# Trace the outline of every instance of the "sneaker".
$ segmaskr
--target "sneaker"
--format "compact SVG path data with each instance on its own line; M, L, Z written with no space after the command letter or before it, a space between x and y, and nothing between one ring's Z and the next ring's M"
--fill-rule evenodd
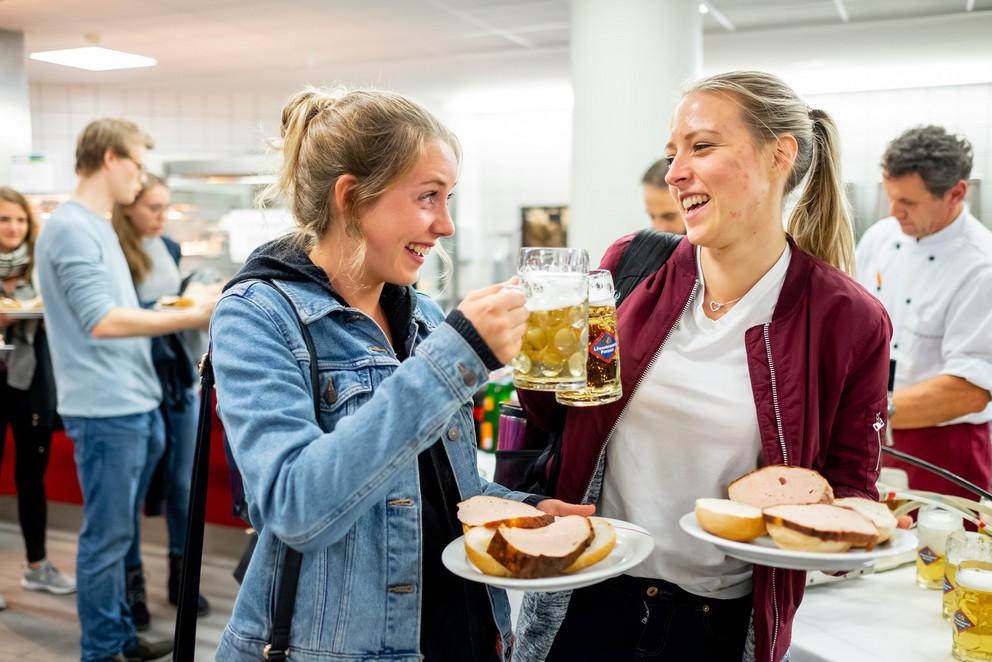
M44 591L60 595L76 593L76 583L75 578L66 576L59 572L48 559L42 561L40 566L33 568L29 566L21 581L22 587L27 590Z
M138 637L135 643L130 647L125 649L122 653L127 662L141 662L149 660L156 660L170 654L173 649L173 640L151 641Z

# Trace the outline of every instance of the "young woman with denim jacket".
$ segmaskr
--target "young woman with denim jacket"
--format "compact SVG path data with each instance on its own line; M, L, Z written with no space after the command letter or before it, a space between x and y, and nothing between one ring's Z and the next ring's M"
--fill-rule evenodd
M46 558L47 501L45 483L55 417L56 394L50 355L43 322L39 320L19 320L4 316L0 307L0 338L13 349L0 352L0 465L3 459L5 436L9 425L13 434L16 455L14 476L18 499L18 517L25 545L27 567L21 583L24 588L61 594L73 593L76 589L75 579L61 574ZM32 274L34 259L34 242L38 229L27 199L14 189L0 186L0 296L22 302L34 301L37 296ZM0 595L0 610L7 606Z
M482 493L522 500L529 498L479 478L470 399L490 372L518 352L527 314L521 294L498 285L472 293L446 318L434 303L411 287L427 254L455 230L446 204L455 181L460 148L455 137L429 112L399 95L377 91L325 92L307 90L292 98L282 112L283 165L274 191L285 197L301 233L258 248L217 306L211 331L219 410L240 470L258 543L217 652L218 661L259 660L270 635L278 575L288 547L303 553L290 637L290 659L317 662L353 662L360 660L479 662L510 658L509 604L503 592L455 578L440 565L440 550L461 533L454 511L457 501ZM315 421L308 353L298 324L308 328L317 351L321 415ZM590 514L593 509L529 497L546 512Z
M822 111L809 109L783 81L762 72L729 72L697 82L676 107L666 152L670 166L666 179L683 212L688 234L665 264L647 278L619 306L618 320L624 396L617 403L567 412L530 393L520 397L534 425L564 429L558 498L597 503L601 514L641 523L656 539L653 555L626 575L574 592L526 595L518 625L515 661L780 661L787 658L793 619L803 595L805 573L742 563L681 531L678 522L699 497L726 497L727 483L760 465L783 464L818 469L838 495L878 498L875 486L885 422L890 323L881 305L845 272L853 269L853 233L841 186L837 137L832 120ZM806 182L786 229L783 225L784 197L802 181ZM601 267L614 270L631 236L619 239L607 252Z

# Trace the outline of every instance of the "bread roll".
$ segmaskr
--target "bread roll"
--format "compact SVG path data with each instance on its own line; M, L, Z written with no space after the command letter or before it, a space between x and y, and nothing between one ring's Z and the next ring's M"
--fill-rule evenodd
M833 505L853 510L859 513L871 521L878 531L879 535L876 544L880 544L889 540L897 527L897 520L888 507L883 503L860 497L846 497L833 500Z
M704 530L719 537L737 541L745 542L765 534L766 528L761 509L727 499L701 498L696 500L695 513L698 522Z

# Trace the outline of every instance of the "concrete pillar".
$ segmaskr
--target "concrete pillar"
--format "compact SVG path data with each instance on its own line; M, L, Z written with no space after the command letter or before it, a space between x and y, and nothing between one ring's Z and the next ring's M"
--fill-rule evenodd
M32 135L28 84L23 32L0 30L0 185L7 185L10 181L9 169L12 155L28 155L31 151Z
M699 77L702 67L702 22L698 0L573 0L571 15L571 75L574 94L571 196L568 245L588 249L592 263L596 264L609 244L621 234L648 226L639 180L649 164L664 156L671 114L683 86Z

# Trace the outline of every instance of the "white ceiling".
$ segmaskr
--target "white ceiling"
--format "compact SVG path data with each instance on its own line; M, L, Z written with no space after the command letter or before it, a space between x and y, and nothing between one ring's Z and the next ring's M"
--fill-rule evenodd
M160 62L156 68L111 72L88 72L32 61L27 69L31 82L167 85L213 85L271 82L285 79L323 81L336 79L342 71L362 70L371 83L383 83L396 70L443 78L452 60L500 61L494 69L480 69L498 79L500 65L508 76L526 66L538 79L543 73L559 72L567 57L570 3L565 0L0 0L0 28L23 31L28 52L82 46L95 40L103 46L154 57ZM992 10L992 0L713 0L704 21L707 35L715 37L787 28L864 23L919 17L940 17Z

